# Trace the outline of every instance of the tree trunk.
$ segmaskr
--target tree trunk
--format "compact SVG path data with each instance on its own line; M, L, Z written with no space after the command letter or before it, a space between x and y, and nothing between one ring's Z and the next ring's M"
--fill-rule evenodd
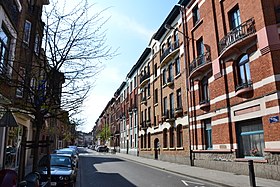
M43 115L40 112L39 114L35 116L35 124L36 128L35 132L33 148L33 163L32 172L37 171L38 167L39 153L39 142L40 136L44 121Z

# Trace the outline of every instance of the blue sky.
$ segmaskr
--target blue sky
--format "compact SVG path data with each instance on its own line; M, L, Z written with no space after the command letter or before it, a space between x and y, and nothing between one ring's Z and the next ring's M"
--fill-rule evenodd
M111 7L103 13L104 17L111 17L104 27L107 31L107 45L108 45L115 49L118 48L119 55L104 63L104 68L100 74L96 77L96 81L89 97L84 105L84 111L80 116L86 120L84 125L77 129L86 132L90 132L95 124L95 122L113 95L120 85L125 79L132 66L135 64L142 53L147 46L152 36L158 29L174 6L180 0L143 0L139 1L127 0L87 0L91 3L95 3L92 9L103 10L104 8Z

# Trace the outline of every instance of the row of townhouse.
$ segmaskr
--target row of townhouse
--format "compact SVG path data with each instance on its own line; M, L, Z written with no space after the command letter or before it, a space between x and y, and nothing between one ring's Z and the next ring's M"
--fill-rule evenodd
M28 165L32 164L33 154L32 149L21 150L23 140L34 141L36 130L34 116L30 113L32 105L37 101L34 93L37 89L45 95L50 94L46 89L46 83L43 83L45 75L40 67L44 67L46 59L44 50L41 48L45 23L41 20L42 14L43 6L49 5L49 0L0 0L0 140L0 169L9 168L15 169L20 172L21 178L24 174L24 168ZM51 149L64 146L63 140L66 136L66 132L71 132L65 121L58 119L51 118L45 121L45 125L39 138L41 140L45 140L49 137L53 142ZM64 75L58 72L48 71L54 75L54 82L58 85L62 85ZM46 154L47 148L41 147L39 153ZM63 117L68 120L68 113L63 110ZM59 88L52 88L52 92L59 91ZM57 104L58 98L53 105ZM21 166L21 171L18 170ZM50 137L52 133L54 136Z
M148 46L144 51L123 82L96 122L97 129L108 124L111 128L111 139L121 152L151 158L233 172L240 174L247 174L247 161L252 159L255 164L257 176L275 179L279 180L280 158L280 124L279 119L280 99L280 1L242 0L181 0L173 8L158 30L152 37Z

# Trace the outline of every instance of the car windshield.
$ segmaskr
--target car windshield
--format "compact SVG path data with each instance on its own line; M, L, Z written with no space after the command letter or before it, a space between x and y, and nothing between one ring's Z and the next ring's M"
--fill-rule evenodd
M71 159L67 157L60 157L54 156L56 157L51 157L51 166L60 166L71 167Z

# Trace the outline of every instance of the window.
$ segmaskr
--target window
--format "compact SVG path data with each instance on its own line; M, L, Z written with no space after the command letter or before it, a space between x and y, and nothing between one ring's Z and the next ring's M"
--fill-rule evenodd
M154 76L157 77L157 64L154 64Z
M167 48L170 49L171 49L172 41L171 43L171 38L170 36L167 40Z
M27 19L25 22L24 29L24 31L23 42L27 44L29 44L30 37L31 27L31 21L30 23Z
M167 116L167 97L164 97L163 108L164 112L163 110L163 115L166 116Z
M132 80L130 83L129 89L130 87L130 92L132 92Z
M181 74L180 73L180 61L179 57L175 59L175 75Z
M203 64L205 63L204 56L204 45L203 40L201 37L198 41L197 39L196 45L197 53L197 64L198 66Z
M171 126L169 130L170 140L170 147L173 148L174 146L174 128L172 127Z
M148 148L151 148L151 133L148 133Z
M181 89L179 89L176 91L177 105L177 109L182 109L182 102Z
M170 116L168 117L173 118L174 118L174 95L172 92L169 96L170 102L170 115L169 113Z
M148 107L148 112L147 121L149 121L150 123L151 119L151 107Z
M166 49L166 44L163 44L162 47L162 53L163 55Z
M177 128L177 147L182 147L183 145L183 133L182 130L183 132L182 125L178 125Z
M207 119L203 121L204 125L205 142L205 148L207 149L211 149L213 148L212 141L212 131L211 120L209 119Z
M18 79L18 85L16 91L16 97L18 97L22 98L23 96L24 87L25 73L25 68L21 67L19 68Z
M193 20L194 26L197 24L200 19L200 14L199 9L197 4L193 9L192 11L193 15Z
M136 149L137 145L137 134L134 134L134 146Z
M201 82L201 99L200 104L204 104L209 102L209 91L208 82L208 78L206 77L204 77Z
M252 119L254 120L250 120L239 122L237 124L238 142L239 156L244 158L245 157L263 157L264 155L264 150L265 146L264 143L264 134L262 120L260 119Z
M167 130L166 127L163 131L163 148L167 148Z
M147 134L144 134L144 148L146 148L147 144Z
M230 26L230 28L231 30L236 28L240 25L241 25L240 11L238 7L235 7L234 9L229 12Z
M178 47L179 44L179 41L178 30L175 30L174 35L174 41Z
M167 82L166 69L164 69L163 72L163 84L164 86Z
M40 50L40 35L37 33L36 32L34 47L34 51L36 55L38 55Z
M148 83L147 88L147 95L149 98L150 94L150 83Z
M249 58L247 54L246 54L242 56L238 62L237 66L238 76L238 84L236 88L236 90L243 89L241 88L247 87L252 85L251 77L250 73Z
M133 135L130 135L130 145L131 149L133 145L132 136Z
M138 87L137 86L137 80L135 75L134 80L134 88Z
M155 89L154 93L154 97L155 101L153 102L158 103L158 89Z
M172 82L174 77L173 72L173 65L171 64L169 64L168 71L169 77L168 78L168 82Z
M0 52L1 56L0 63L0 72L1 74L5 74L7 71L8 58L9 54L10 37L8 33L5 28L2 28L0 31Z

